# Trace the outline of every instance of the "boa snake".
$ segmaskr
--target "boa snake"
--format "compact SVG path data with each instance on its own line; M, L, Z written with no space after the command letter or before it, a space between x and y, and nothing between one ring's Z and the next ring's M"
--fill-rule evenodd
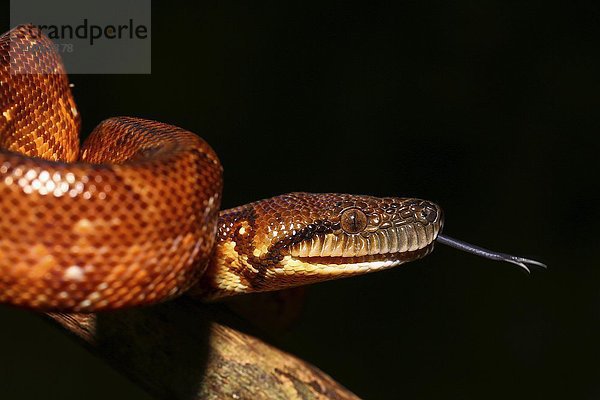
M79 149L80 119L61 60L48 39L32 26L20 26L0 37L0 245L0 302L36 309L86 312L148 304L169 299L193 287L197 296L209 299L256 291L275 290L387 268L424 257L431 251L435 240L490 258L513 262L527 269L525 263L542 265L535 261L488 251L438 234L443 226L442 210L434 203L421 199L333 194L292 193L219 212L223 173L217 156L207 143L192 133L164 123L128 117L111 118L101 123Z

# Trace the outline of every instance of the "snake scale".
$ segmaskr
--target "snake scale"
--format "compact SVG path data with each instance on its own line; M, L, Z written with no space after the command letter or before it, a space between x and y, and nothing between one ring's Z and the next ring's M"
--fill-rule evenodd
M392 197L383 198L344 194L291 193L221 211L222 167L216 154L206 142L191 132L168 124L136 118L118 117L101 122L80 148L79 137L80 119L61 60L50 40L30 24L16 28L0 37L0 282L0 302L33 309L87 312L155 303L172 298L192 289L196 296L209 300L242 293L281 289L388 268L427 256L436 240L487 257L515 263L527 269L525 263L541 265L535 261L489 251L440 235L444 220L441 208L428 200Z

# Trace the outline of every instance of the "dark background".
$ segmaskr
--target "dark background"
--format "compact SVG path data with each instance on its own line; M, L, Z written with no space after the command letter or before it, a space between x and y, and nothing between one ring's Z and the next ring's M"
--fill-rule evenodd
M225 169L224 208L291 191L338 192L424 197L440 204L446 212L446 233L491 248L539 259L549 264L549 270L526 275L516 267L480 259L440 246L426 259L386 272L312 286L302 319L292 330L273 341L277 346L310 361L362 397L415 399L600 398L600 273L597 267L599 204L597 173L600 91L600 13L597 5L577 3L474 1L364 3L355 8L335 2L246 4L217 2L153 2L151 76L71 76L86 134L103 118L119 115L139 116L179 125L201 135L218 151ZM4 398L147 398L144 393L35 315L5 306L0 308L0 388Z

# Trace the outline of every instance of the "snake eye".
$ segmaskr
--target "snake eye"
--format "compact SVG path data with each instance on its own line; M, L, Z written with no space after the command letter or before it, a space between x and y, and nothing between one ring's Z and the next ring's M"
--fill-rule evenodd
M340 219L340 223L343 230L347 233L353 234L361 232L366 228L367 224L367 217L364 212L360 210L355 208L351 208L346 210L342 212Z

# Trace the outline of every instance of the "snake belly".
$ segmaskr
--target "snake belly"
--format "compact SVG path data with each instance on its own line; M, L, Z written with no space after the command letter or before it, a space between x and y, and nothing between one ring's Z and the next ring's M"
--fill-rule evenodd
M382 270L427 256L443 226L442 210L434 203L421 199L335 194L290 193L219 212L222 188L222 168L216 153L197 135L175 126L139 118L119 117L103 121L79 148L80 117L61 61L50 40L32 25L19 26L0 38L0 302L34 309L88 312L148 304L168 299L186 292L208 300L251 292L275 290Z

